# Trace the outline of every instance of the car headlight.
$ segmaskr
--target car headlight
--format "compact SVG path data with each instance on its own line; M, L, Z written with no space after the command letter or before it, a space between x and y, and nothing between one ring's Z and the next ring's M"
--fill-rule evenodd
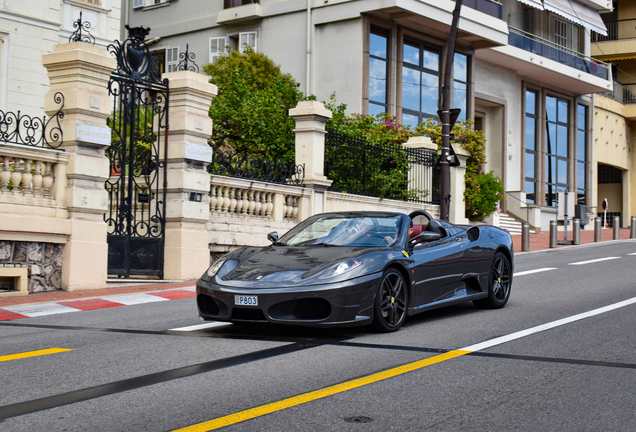
M220 278L224 277L238 266L238 261L234 260L228 260L224 257L222 257L213 264L207 271L207 277L214 277L215 275Z
M207 276L212 277L216 275L219 270L223 265L226 261L226 257L225 259L224 257L219 259L209 268L207 272Z
M332 267L319 276L319 279L323 279L338 276L354 269L362 265L363 261L360 259L349 259L338 264Z

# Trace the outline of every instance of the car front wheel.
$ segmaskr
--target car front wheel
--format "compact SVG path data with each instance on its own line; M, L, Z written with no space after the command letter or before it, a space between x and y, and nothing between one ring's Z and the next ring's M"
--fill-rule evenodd
M387 269L383 274L374 305L374 318L373 325L377 331L384 332L392 332L398 330L404 322L406 317L408 295L407 286L401 273L394 269Z
M511 268L508 258L502 252L497 252L494 257L493 264L490 275L488 294L487 298L472 302L478 307L488 309L495 309L504 307L508 300L510 295L512 279Z

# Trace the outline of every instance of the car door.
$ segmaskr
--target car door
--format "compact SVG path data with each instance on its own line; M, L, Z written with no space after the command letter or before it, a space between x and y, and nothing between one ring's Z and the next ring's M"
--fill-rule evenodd
M412 258L414 262L415 300L415 306L442 300L453 296L457 286L461 283L465 258L465 251L467 242L465 233L457 235L448 235L435 242L418 245L412 250Z

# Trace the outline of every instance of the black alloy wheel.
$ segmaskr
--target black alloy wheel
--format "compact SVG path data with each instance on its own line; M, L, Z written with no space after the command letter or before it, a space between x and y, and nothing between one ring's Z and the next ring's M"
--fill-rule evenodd
M395 269L387 269L383 274L377 295L375 299L373 327L377 330L383 332L392 332L398 330L404 322L406 317L407 303L408 297L407 286L402 275Z
M493 309L501 308L505 306L510 296L512 279L511 268L508 258L502 252L497 252L494 257L493 264L490 276L488 294L487 298L480 300L474 301L475 306L482 308Z

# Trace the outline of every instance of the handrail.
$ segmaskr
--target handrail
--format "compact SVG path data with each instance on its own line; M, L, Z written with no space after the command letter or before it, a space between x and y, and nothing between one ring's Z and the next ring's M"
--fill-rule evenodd
M587 61L592 61L600 65L602 65L608 68L608 64L604 62L594 58L568 48L562 46L532 33L526 32L522 30L509 25L509 31L519 34L528 38L536 40L541 43L549 46L558 50Z
M534 204L529 204L523 201L517 197L511 194L513 193L506 191L505 192L505 193L518 201L523 204L526 205L527 209L527 213L526 222L529 223L529 210L532 208L536 208L541 207L541 206Z

